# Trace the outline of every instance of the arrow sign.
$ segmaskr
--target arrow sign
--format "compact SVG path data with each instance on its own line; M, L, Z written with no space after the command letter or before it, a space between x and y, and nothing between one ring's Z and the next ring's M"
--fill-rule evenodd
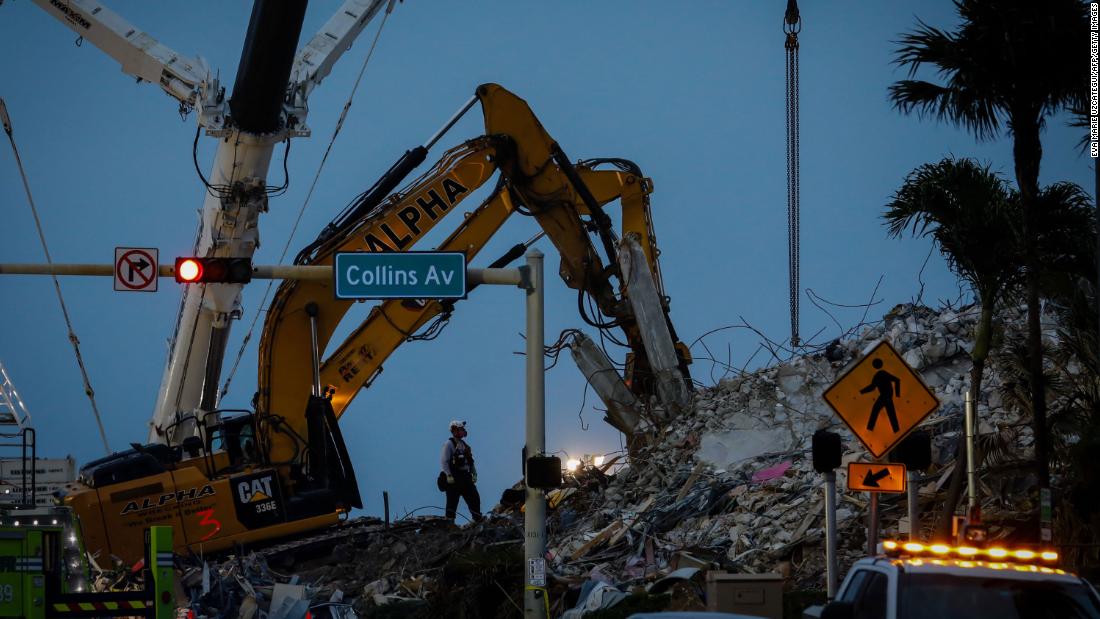
M136 263L134 262L128 262L129 271L129 275L128 279L131 281L135 281L135 270L144 279L144 273L145 269L151 266L144 258L139 256Z
M874 469L869 470L863 480L863 484L870 487L879 488L878 481L883 479L889 476L890 472L888 469L884 468L882 470L875 472Z
M879 463L853 462L848 464L848 489L855 491L900 493L906 491L906 469L904 465L899 463Z

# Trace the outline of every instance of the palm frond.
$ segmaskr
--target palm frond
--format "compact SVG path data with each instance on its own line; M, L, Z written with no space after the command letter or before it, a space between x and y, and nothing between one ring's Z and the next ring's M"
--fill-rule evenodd
M953 32L936 28L918 19L915 29L898 37L894 63L907 71L907 78L889 87L889 95L896 108L905 113L916 112L919 117L931 116L967 128L981 141L998 136L1002 127L1027 131L1044 125L1046 117L1064 109L1086 109L1088 90L1088 8L1079 0L1044 0L1038 3L1013 0L960 0L955 3L962 24ZM923 66L932 68L940 83L916 79Z
M1022 275L1022 259L1018 234L1018 221L1022 216L1006 182L986 166L969 159L946 159L937 163L922 165L909 174L888 205L883 217L889 235L896 238L909 230L914 236L931 237L937 245L952 271L971 284L982 300L992 302L1006 293L1018 283Z

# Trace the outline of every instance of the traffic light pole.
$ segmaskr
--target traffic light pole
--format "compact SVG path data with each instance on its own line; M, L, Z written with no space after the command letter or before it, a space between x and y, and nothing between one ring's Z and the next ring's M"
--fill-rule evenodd
M909 536L910 541L916 542L920 541L920 529L919 502L917 483L918 485L920 476L919 471L907 470L907 509L910 529Z
M50 275L73 276L101 276L110 277L115 275L114 264L91 264L87 263L67 264L51 264L8 263L0 265L0 275ZM331 266L321 265L290 266L285 265L253 265L251 279L282 279L323 281L332 279L333 271ZM158 277L174 278L176 274L174 264L158 265ZM470 268L471 273L479 270Z
M867 556L875 556L877 552L877 548L879 531L879 492L870 492L869 520L867 538Z
M50 275L73 276L101 276L110 277L115 275L114 265L86 263L62 264L0 263L0 275ZM333 281L333 267L329 265L253 265L251 279L309 280L307 281ZM526 287L518 270L499 268L468 268L467 273L467 281L472 285L506 285ZM176 276L174 265L158 265L158 277L172 278Z
M525 453L530 457L542 455L545 451L545 406L544 333L543 254L535 248L527 252L526 279L526 355L527 373ZM526 490L524 554L526 573L524 581L524 616L530 618L550 619L544 610L548 605L548 593L546 589L546 498L543 489L528 486Z
M467 285L507 285L522 288L526 293L526 408L525 453L534 457L545 453L545 378L543 362L545 341L544 330L543 253L533 249L527 253L527 264L519 269L499 268L467 268ZM525 505L524 582L525 617L546 618L547 600L545 555L546 549L546 500L543 490L528 487ZM0 264L0 275L30 275L115 276L114 264L55 264ZM333 281L335 269L330 265L284 266L279 265L253 265L252 279L283 279ZM158 265L158 277L175 277L175 265ZM831 526L834 552L835 557L835 523ZM826 509L829 515L835 510L835 489L831 509Z
M826 556L827 588L827 598L830 602L835 598L838 582L837 549L836 492L836 474L834 470L824 473L825 481L825 507L826 529Z

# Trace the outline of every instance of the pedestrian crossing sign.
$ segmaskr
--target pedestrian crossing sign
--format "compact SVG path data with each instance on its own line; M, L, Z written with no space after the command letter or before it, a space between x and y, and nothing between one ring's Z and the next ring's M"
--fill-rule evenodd
M824 392L823 398L852 431L875 459L880 458L939 407L939 402L931 391L888 342L882 341L873 347Z

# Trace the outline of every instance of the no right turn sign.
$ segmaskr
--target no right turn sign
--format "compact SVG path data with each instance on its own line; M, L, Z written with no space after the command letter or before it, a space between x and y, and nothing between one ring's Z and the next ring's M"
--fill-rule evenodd
M114 274L114 291L132 291L155 292L157 288L159 265L158 261L159 251L155 248L139 248L115 247Z

